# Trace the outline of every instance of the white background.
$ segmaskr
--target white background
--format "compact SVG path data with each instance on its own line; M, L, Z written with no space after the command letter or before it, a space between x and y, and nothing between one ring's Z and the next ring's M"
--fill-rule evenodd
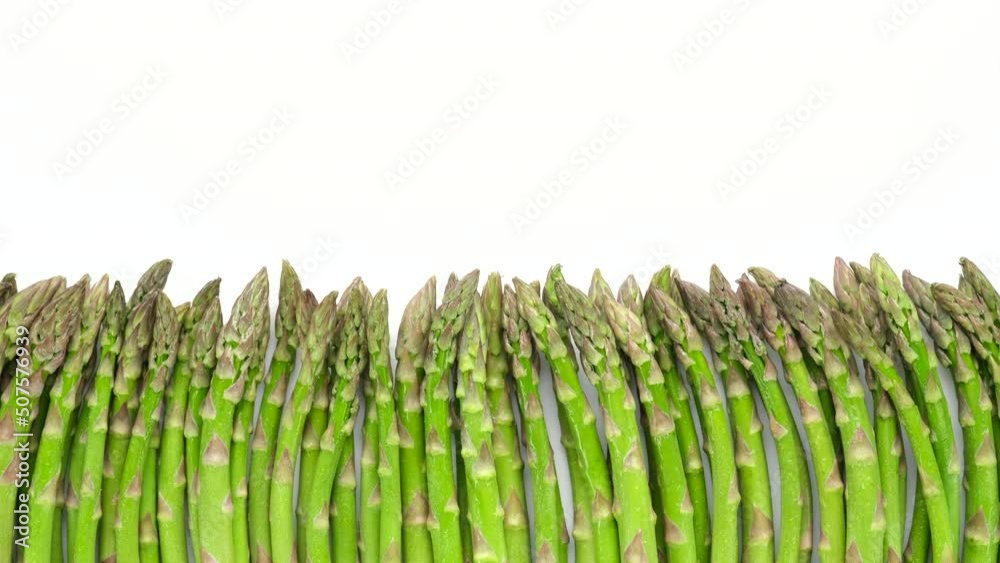
M223 276L223 301L228 305L257 268L268 266L275 286L281 258L291 259L316 294L343 287L358 274L373 288L389 288L393 321L427 276L477 268L530 278L542 277L551 263L562 262L569 280L585 286L593 267L600 266L615 286L630 272L647 282L649 270L671 262L688 278L706 284L709 264L718 262L732 279L750 265L765 265L803 285L811 275L829 283L834 255L863 260L877 249L895 266L937 281L957 281L959 255L969 255L1000 282L1000 242L994 222L998 200L1000 56L996 1L884 0L820 4L778 0L689 3L609 0L481 3L416 1L386 2L291 2L188 0L166 3L7 0L0 5L0 270L18 271L23 285L44 276L111 273L129 287L150 262L165 256L176 260L168 291L177 303L190 298L208 278ZM439 127L445 136L409 177L392 187L385 177ZM626 127L583 171L578 149L599 137L610 119ZM733 194L719 189L739 166L756 169ZM208 185L233 159L241 169L220 189ZM250 135L271 141L250 160L240 147ZM294 115L281 132L259 132L281 110ZM552 198L543 187L562 173L569 179ZM761 166L746 160L764 145L774 149ZM461 120L448 109L463 102L477 107ZM87 140L104 119L112 128L96 143ZM930 149L926 171L910 160ZM789 114L799 111L798 127L789 132Z

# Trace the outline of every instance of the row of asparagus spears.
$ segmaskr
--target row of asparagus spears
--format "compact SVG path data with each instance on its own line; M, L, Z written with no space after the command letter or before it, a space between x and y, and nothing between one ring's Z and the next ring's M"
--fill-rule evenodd
M0 561L110 561L283 562L568 561L591 563L673 561L829 562L996 561L1000 542L1000 417L1000 296L977 266L964 258L959 285L931 284L905 271L900 279L878 254L866 265L836 260L832 290L812 279L807 292L763 268L752 268L733 285L713 266L707 291L666 267L654 275L645 293L630 276L615 293L597 270L587 294L568 283L557 265L540 284L490 275L480 290L478 271L449 279L439 305L433 277L408 303L391 349L386 291L372 295L361 280L318 299L284 263L272 328L267 273L262 269L247 285L224 320L216 278L187 303L175 306L164 291L171 262L153 264L127 300L121 284L85 277L71 287L59 276L18 290L13 275L0 281ZM556 478L562 450L569 480ZM907 505L907 478L915 484L915 501ZM543 389L550 388L556 401L543 407ZM946 388L955 388L956 405L949 405ZM904 439L915 463L906 463Z

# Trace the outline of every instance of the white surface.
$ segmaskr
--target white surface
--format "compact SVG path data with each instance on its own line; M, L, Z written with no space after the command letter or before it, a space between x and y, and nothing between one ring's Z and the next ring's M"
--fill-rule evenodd
M707 266L716 261L733 278L748 265L763 264L801 284L811 275L829 282L835 254L861 260L877 248L896 266L935 280L956 281L958 255L969 255L1000 281L1000 251L994 221L998 200L1000 54L996 2L849 1L833 7L783 0L702 3L521 1L494 4L383 0L354 3L241 1L220 17L221 0L149 3L7 0L0 7L0 204L0 269L18 271L24 283L52 274L112 273L130 285L149 263L167 255L176 261L168 289L176 301L190 298L205 280L220 274L227 305L261 264L275 274L284 256L300 266L306 284L318 293L345 286L355 274L390 290L393 321L426 277L475 267L535 279L558 260L571 281L584 285L597 265L615 285L629 272L646 282L650 269L671 262L688 278L707 283ZM844 231L895 182L898 195L858 237ZM734 194L725 198L718 185L749 157L768 158ZM435 150L400 183L386 181L404 157L420 145ZM56 173L70 151L102 127L107 131L78 166ZM948 150L924 171L909 160L935 144ZM231 181L220 191L204 187L227 170ZM592 144L601 155L589 158L579 147ZM550 9L570 14L555 25ZM347 57L344 44L363 45ZM954 142L937 138L950 129ZM546 199L546 184L559 195Z

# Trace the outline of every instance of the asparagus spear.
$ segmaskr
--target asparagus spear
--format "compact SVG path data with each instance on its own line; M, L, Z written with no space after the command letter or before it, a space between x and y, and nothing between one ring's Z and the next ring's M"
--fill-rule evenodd
M456 358L456 339L465 322L475 292L479 274L477 269L464 277L452 292L447 292L444 301L436 313L429 332L426 356L423 401L425 420L425 439L428 495L430 508L427 525L431 538L435 560L456 563L463 560L463 550L461 546L459 512L455 487L455 473L452 466L452 440L450 418L450 373Z
M282 412L274 463L270 501L271 529L271 545L275 563L290 563L297 560L294 536L295 529L293 491L295 476L295 466L299 453L303 432L312 402L315 382L320 372L326 369L326 360L336 307L337 292L330 292L313 312L308 333L302 342L304 349L302 364L291 395Z
M618 558L617 532L611 512L610 504L612 496L610 476L596 426L596 418L578 380L576 362L561 334L557 319L539 297L537 289L515 277L514 281L519 315L526 323L536 347L546 358L550 365L562 432L562 443L566 453L571 479L572 498L574 503L573 534L577 561L591 563L597 560L598 549L603 557Z
M493 445L500 497L504 508L504 526L508 558L514 562L530 562L530 540L523 474L524 464L518 444L518 436L508 378L510 370L510 359L504 346L502 304L503 291L499 274L493 273L488 278L482 294L487 345L486 382L487 397L494 425Z
M402 505L400 491L402 477L399 454L400 442L397 408L395 404L392 372L390 358L387 292L381 289L375 296L369 309L367 321L367 338L369 353L369 370L375 380L375 405L378 417L378 441L381 446L378 467L379 485L382 495L382 500L379 527L379 541L378 560L388 563L399 563L402 559Z
M354 483L353 447L349 459L346 454L349 443L353 445L353 432L359 407L357 396L363 370L367 367L366 314L367 290L358 278L346 291L337 315L336 342L336 357L330 361L334 367L333 393L328 414L328 423L319 443L320 448L315 474L303 513L307 522L306 557L316 563L330 560L329 541L329 503L332 494L336 503L336 481L342 478ZM335 546L339 541L337 537L342 530L334 529ZM356 552L357 542L352 538L349 543ZM346 482L342 485L354 489L356 485ZM344 519L353 515L353 500L351 515L343 514Z
M740 360L752 375L769 417L769 424L778 458L781 492L781 523L776 562L787 563L808 559L811 551L811 503L807 502L811 487L803 449L795 420L778 377L778 370L770 358L758 331L751 323L750 317L777 316L777 310L763 290L744 275L739 281L738 294L734 294L726 279L714 275L711 289L714 313L731 341L731 346L740 353Z
M196 563L201 563L202 559L199 504L198 497L200 489L199 479L201 460L200 440L203 423L201 412L210 387L213 373L217 362L216 347L223 324L221 304L215 299L206 314L203 324L198 326L192 351L192 374L184 430L184 449L189 534L192 545L193 557Z
M216 279L209 282L199 291L181 322L180 334L173 378L166 392L165 415L160 443L157 517L159 540L163 548L164 559L170 560L187 551L185 516L185 492L187 484L187 476L185 472L184 426L188 405L188 390L191 384L194 370L193 352L198 335L204 333L201 324L213 321L212 313L219 308L218 300L220 280ZM148 484L144 477L143 484Z
M19 531L15 540L14 509L24 504L24 498L18 498L18 487L25 484L26 475L19 471L19 453L30 438L24 435L31 432L32 426L39 412L39 405L46 381L57 371L64 361L68 344L79 329L82 305L88 282L86 278L73 286L62 290L40 309L35 309L36 298L43 289L25 299L14 297L8 318L8 332L4 341L12 345L7 350L14 362L15 375L4 393L0 413L0 467L4 467L0 482L0 505L5 526L0 533L0 561L9 560L14 544L25 547L31 542L26 529ZM24 325L17 325L11 330L11 320L33 317L30 329ZM49 541L50 536L46 536L42 541Z
M517 299L513 287L505 286L502 295L503 346L511 360L511 366L523 428L522 438L527 452L526 458L532 484L535 546L533 554L538 563L568 563L567 543L568 539L559 487L554 466L554 456L549 440L539 389L538 367L534 359L530 329L517 310Z
M427 525L427 483L423 476L426 469L424 438L424 426L420 390L424 378L425 346L435 308L436 292L436 278L430 278L412 299L404 310L398 333L395 354L397 362L396 371L396 400L400 438L399 450L401 473L400 493L403 507L402 542L405 561L417 561L430 560L433 556Z
M783 308L781 313L764 315L754 320L771 345L778 353L784 365L786 378L797 398L815 472L820 516L820 538L818 550L821 561L841 561L845 559L846 539L846 525L844 499L844 486L834 446L834 437L829 430L829 424L822 406L818 387L805 362L807 357L803 355L786 312ZM751 268L750 273L778 305L772 305L776 309L782 303L778 293L786 283L763 268Z
M135 288L128 301L127 306L129 312L135 308L149 296L154 293L162 291L166 283L172 268L172 261L168 259L164 259L157 262L150 266L141 276L137 283Z
M871 363L877 374L881 385L892 399L904 428L909 437L917 465L929 519L932 538L932 559L936 562L953 562L958 560L958 548L951 526L949 510L943 482L930 437L931 432L906 388L891 359L878 347L867 328L839 311L831 312L836 325L840 332L860 355Z
M247 285L234 304L229 320L220 333L216 346L217 363L207 396L201 410L202 421L200 438L197 495L200 543L203 560L222 563L235 560L235 551L231 477L231 451L236 411L248 384L249 371L259 348L258 339L267 332L265 323L269 316L259 312L267 308L268 282L266 269L262 268Z
M140 408L130 434L120 480L115 521L116 533L116 557L124 561L140 561L140 502L143 489L144 469L147 457L151 454L151 443L154 439L161 416L163 393L176 360L179 325L173 306L165 294L159 291L156 295L154 324L147 368L147 378L140 399Z
M585 560L592 559L586 552L589 542L594 546L594 561L620 560L620 539L613 509L612 479L605 452L597 432L596 419L591 403L581 386L576 354L572 347L569 324L563 307L556 293L557 285L564 282L560 266L554 266L549 270L542 293L542 301L531 307L534 317L527 317L537 345L549 361L554 377L553 381L557 401L564 406L565 427L570 427L575 433L569 437L575 454L583 466L587 489L578 497L592 500L585 508L582 519L574 518L573 536L577 541L577 557L581 551L581 537ZM518 287L519 302L523 293L537 296L537 289L524 287L524 292ZM584 525L578 528L577 521L582 521Z
M963 432L967 489L965 531L963 555L968 561L996 560L999 542L998 529L1000 525L1000 490L998 486L997 458L993 433L993 409L988 390L980 376L978 365L973 355L969 338L962 329L958 328L949 314L936 302L930 284L904 270L902 283L936 346L939 356L951 372L959 393L960 409L960 422ZM943 295L958 289L939 290Z
M333 506L331 517L333 530L333 561L357 561L359 557L358 542L357 518L355 504L357 492L357 485L355 463L355 445L353 440L349 440L344 446L341 459L335 474L336 478L332 494Z
M636 374L637 395L644 411L647 428L647 445L652 473L649 480L658 484L664 517L664 535L669 561L697 561L693 513L679 446L671 413L674 409L667 392L663 374L654 357L655 348L639 314L612 299L605 299L603 303L606 316L619 347L631 363Z
M0 280L0 307L6 304L17 292L16 274L8 273Z
M249 444L257 395L257 388L264 375L264 363L270 339L270 311L266 294L264 301L254 312L254 337L256 346L248 361L245 385L242 397L236 406L232 436L230 468L230 481L233 509L233 542L236 561L250 561L250 553L248 512L249 474L250 453Z
M576 344L580 350L585 372L597 389L606 423L606 433L615 491L614 511L621 541L621 556L624 561L644 560L651 561L657 559L655 528L655 521L635 413L635 400L627 386L621 363L610 328L591 300L580 291L559 280L556 285L556 294Z
M138 534L139 554L139 562L144 563L159 563L160 559L159 540L156 521L157 500L157 467L161 435L159 421L162 417L162 407L162 403L155 419L156 424L151 431L150 447L143 464L141 480L141 493L139 505L139 530Z
M982 317L989 322L995 332L1000 326L1000 295L991 283L975 263L966 258L962 258L960 262L962 266L963 274L960 279L959 289L966 293L985 305L982 309L985 313ZM994 400L994 433L998 454L1000 456L1000 365L990 359L990 353L982 346L978 344L979 339L967 329L965 329L970 339L976 354L981 360L989 374Z
M316 472L317 464L320 453L320 438L327 428L333 380L333 359L336 355L337 341L342 314L342 309L335 315L334 328L327 357L327 364L323 370L317 372L311 403L302 436L302 449L299 465L299 480L297 512L297 553L307 553L306 540L309 526L306 508L310 501L306 496L312 494L312 485Z
M847 510L846 541L848 557L860 561L882 561L884 547L885 521L878 460L875 449L876 439L874 429L869 416L861 382L856 373L853 355L834 327L828 311L821 307L816 299L790 284L784 284L776 290L776 298L781 309L790 320L807 352L823 369L836 401L838 424L845 454L846 492L846 506ZM836 306L836 300L830 292L816 280L811 280L811 293L832 306Z
M29 518L32 525L32 535L41 538L53 536L54 530L59 529L61 538L61 519L57 518L57 504L62 493L63 475L63 462L66 457L67 439L79 399L79 388L85 384L84 371L91 358L103 320L108 296L108 279L105 275L93 287L88 289L84 299L80 325L68 345L64 364L49 392L51 405L45 421L42 439L34 465L29 497ZM61 550L55 551L51 542L37 541L24 550L25 562L47 562L54 557L62 558Z
M770 497L770 485L763 442L763 427L757 414L746 371L739 359L739 350L731 348L729 339L724 336L722 328L715 318L709 294L703 289L691 283L677 279L676 283L691 319L697 329L706 339L712 351L717 370L722 377L733 430L739 491L742 502L743 537L743 559L750 561L761 561L773 559L774 549L773 513ZM718 268L713 266L712 278L723 276Z
M131 358L142 357L139 351L144 349L151 336L153 301L149 300L136 309L131 316L127 318L125 297L121 285L116 282L107 301L100 342L100 349L94 381L86 397L88 407L77 423L87 434L86 444L77 443L74 455L82 458L78 506L79 519L69 538L70 561L93 561L97 554L97 535L101 514L101 504L102 470L105 458L105 446L108 429L108 416L116 363Z
M382 453L379 441L379 423L377 409L375 405L375 385L369 379L373 376L369 370L369 376L363 383L363 392L365 404L365 413L362 424L362 451L360 462L360 553L362 563L375 563L379 561L380 529L380 522L382 510L382 497L378 471L378 459Z
M305 302L298 276L288 261L283 261L275 326L275 348L265 381L259 415L252 440L249 485L249 525L250 557L254 563L270 561L272 555L271 550L269 513L272 465L281 413L300 342L300 334L308 323L308 317L303 310L309 307Z
M875 420L874 427L882 493L884 501L886 527L884 557L885 561L901 561L903 556L903 539L906 516L906 465L896 412L889 395L881 388L871 363L863 361L864 368L869 389L872 393L875 410ZM889 340L886 323L872 286L862 282L861 276L867 276L871 272L859 264L850 267L839 257L835 264L835 288L839 309L863 324L869 329L878 347L891 357L895 352Z
M930 351L924 338L915 307L903 289L900 281L884 259L876 254L871 258L871 270L875 277L877 296L891 328L891 333L908 369L911 380L911 391L918 406L932 430L930 437L941 474L949 510L949 530L953 534L952 545L958 545L961 516L961 468L958 456L949 408L942 389L935 355Z

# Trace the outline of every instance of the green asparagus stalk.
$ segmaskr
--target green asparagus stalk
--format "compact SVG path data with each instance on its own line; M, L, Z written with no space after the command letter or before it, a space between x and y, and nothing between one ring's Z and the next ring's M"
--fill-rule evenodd
M27 485L27 476L18 470L24 445L29 441L33 423L39 415L41 397L47 381L63 364L69 343L80 328L81 309L89 281L85 278L72 287L60 290L40 311L33 306L36 297L52 285L47 286L25 300L14 296L8 319L8 330L16 318L34 317L30 329L24 325L16 326L6 334L4 341L10 344L7 350L14 362L15 374L4 393L0 411L0 467L4 467L0 482L0 505L6 525L0 533L0 545L4 545L4 551L0 553L0 561L9 561L14 545L25 548L33 542L26 527L15 531L14 511L27 509L25 499L18 494L18 487ZM50 541L51 534L41 538L35 537L36 541Z
M900 281L885 260L876 254L871 259L871 269L875 277L877 296L888 321L893 336L911 377L911 392L932 430L930 437L941 474L949 510L949 529L953 536L951 544L957 545L959 541L958 533L961 528L961 463L957 452L950 411L942 389L935 356L926 343L915 307L903 289Z
M450 417L450 374L457 356L456 343L458 333L464 325L475 292L479 274L477 270L464 277L446 297L436 313L429 332L425 364L425 377L423 398L429 511L427 525L431 538L435 560L447 563L463 562L463 550L461 545L459 513L455 484L455 472L452 466L452 431Z
M863 386L856 372L853 354L834 327L828 311L817 302L824 299L830 306L836 305L836 298L816 280L811 280L812 296L789 284L784 284L775 291L778 305L790 320L806 351L823 370L836 402L838 424L845 454L846 498L847 519L846 536L848 558L860 561L882 561L884 550L885 519L874 427L869 417Z
M293 488L296 474L295 465L298 458L304 429L313 398L315 382L325 368L336 308L337 292L331 292L316 308L312 315L308 332L302 342L304 353L301 367L290 397L282 412L274 463L270 501L271 531L271 546L275 563L294 563L297 559L295 548L295 528Z
M156 295L154 324L147 368L146 382L140 398L140 408L130 434L120 480L115 519L116 557L124 561L140 561L140 528L141 516L140 503L143 490L144 468L147 458L150 454L161 416L163 393L173 369L176 358L179 333L179 324L172 304L165 294L161 292Z
M189 534L195 563L201 563L202 559L198 494L200 489L199 482L201 452L200 447L200 439L203 421L201 412L210 387L211 378L217 362L216 347L223 324L221 305L218 300L213 300L202 323L197 327L191 356L192 372L184 430L184 462L186 478L186 492Z
M674 409L664 383L664 377L654 357L655 348L639 314L612 299L604 299L605 314L620 349L628 358L636 374L637 395L644 411L646 423L647 445L652 473L649 480L658 483L664 518L664 538L667 548L667 555L670 561L697 561L693 513L679 446L671 413Z
M955 323L949 314L936 302L930 284L904 270L903 277L904 288L916 307L921 320L935 344L939 355L952 374L960 403L960 422L963 432L967 490L963 557L970 561L996 560L999 542L998 530L1000 523L1000 490L998 486L997 458L993 433L993 409L988 389L981 378L968 336ZM942 295L957 289L938 290Z
M710 294L694 284L677 279L676 283L694 325L706 339L712 351L717 370L722 377L732 425L743 523L742 533L743 547L742 560L763 561L774 559L773 511L771 505L770 483L763 441L763 427L759 419L745 368L739 360L740 350L732 348L713 312ZM723 274L713 265L712 276L716 283Z
M844 561L846 556L846 529L844 487L834 445L834 437L829 430L829 423L822 407L818 387L805 362L806 358L796 340L791 322L783 310L773 315L768 314L754 320L781 358L785 369L785 375L797 398L815 472L820 516L820 539L816 547L821 561ZM759 268L751 268L751 274L775 302L780 303L777 292L786 283L766 270Z
M332 516L333 538L333 561L358 561L359 557L358 527L355 502L357 493L357 485L355 463L355 445L353 440L349 440L344 447L339 465L335 473L336 479L332 493L333 503Z
M257 389L264 376L264 362L270 340L270 310L266 297L262 305L255 310L254 326L256 330L253 334L256 346L248 361L245 386L242 397L236 406L232 436L232 444L230 458L230 484L233 508L233 544L236 561L248 561L252 558L250 554L248 501L249 487L250 439L257 396Z
M45 421L42 439L34 464L29 496L29 517L32 527L32 535L38 538L53 537L57 527L61 539L61 519L57 519L57 506L62 493L63 477L63 462L66 458L67 440L79 400L79 388L85 385L84 371L93 353L103 320L108 296L108 279L105 275L93 287L88 289L84 299L80 325L68 345L64 364L49 392L51 405ZM48 562L54 557L62 559L61 549L57 553L51 542L35 541L24 552L26 562Z
M18 328L23 327L30 329L43 308L51 302L57 294L65 289L66 281L64 277L58 276L35 283L12 296L0 310L0 328L3 332L0 342L0 363L5 367L17 357L17 339L24 336ZM5 394L9 387L4 387Z
M584 560L592 559L599 561L620 560L620 540L612 504L614 500L611 474L597 430L595 413L582 387L578 374L579 370L565 313L556 293L556 286L564 281L560 269L557 265L549 270L542 295L542 302L537 299L537 290L515 280L518 291L519 309L531 328L537 346L549 362L553 375L553 385L557 401L566 420L562 427L572 430L570 441L583 468L586 490L578 497L592 500L586 504L582 519L575 517L573 532L579 559L582 546ZM594 546L594 556L585 553L589 543ZM577 521L584 522L581 527L576 526ZM522 293L527 301L522 303ZM588 523L590 534L587 540Z
M832 314L836 325L840 332L860 355L871 363L877 374L881 385L890 396L900 417L904 429L909 436L915 460L917 464L924 498L926 503L932 538L932 561L950 563L958 560L958 547L951 525L950 515L944 485L930 438L931 430L920 414L916 404L910 395L903 380L899 375L892 360L877 345L867 328L839 311L833 311Z
M808 469L804 462L805 455L794 418L778 377L778 370L770 358L760 335L750 320L750 316L777 315L774 305L760 287L754 284L744 275L739 281L738 294L734 294L728 282L720 274L712 277L711 291L715 316L731 341L731 347L740 354L738 359L751 374L756 385L769 418L769 425L777 453L780 482L780 505L781 509L780 536L775 561L781 563L794 563L811 550L811 530L808 524L811 520L802 516L809 493L810 483Z
M126 302L121 285L116 282L108 299L102 328L96 374L86 398L87 409L78 422L81 430L86 432L87 440L85 444L77 443L73 458L82 458L80 484L78 488L78 514L77 523L69 537L69 561L93 561L97 555L97 534L101 516L101 503L102 471L104 463L111 395L116 365L118 361L127 362L126 358L145 358L139 351L144 350L151 337L153 301L148 301L139 307L127 319Z
M402 503L400 493L402 475L399 456L400 442L397 408L395 402L393 375L390 360L387 292L381 289L374 297L367 317L367 337L369 352L369 370L375 380L375 404L378 417L378 439L380 446L380 455L378 465L379 484L382 495L382 501L379 525L379 552L378 560L387 563L398 563L402 561Z
M975 263L964 257L960 261L963 271L958 288L986 306L981 309L986 312L982 317L990 323L993 332L1000 330L1000 295L991 283ZM980 340L976 335L963 327L969 337L975 352L988 372L994 398L994 437L996 441L998 455L1000 455L1000 364L990 358L991 354L985 347L979 344Z
M337 482L341 477L354 482L353 450L349 461L346 455L348 443L353 444L353 432L359 408L357 397L363 371L367 365L366 305L368 292L359 278L347 289L337 314L337 327L335 333L336 357L331 360L334 368L333 392L328 414L328 423L319 443L320 448L315 474L303 513L306 517L307 533L305 544L308 551L304 556L314 563L330 561L329 539L330 531L329 502L332 495L336 504ZM334 544L341 529L334 529ZM357 550L356 540L349 542Z
M428 506L427 501L427 483L424 477L426 469L424 438L424 425L420 389L424 379L425 353L427 336L435 309L436 291L436 279L431 277L411 300L404 310L398 333L395 352L396 360L396 399L400 439L399 449L401 477L400 490L403 508L402 541L405 561L420 561L429 560L433 557L430 537L427 527Z
M141 276L137 283L135 288L128 301L127 305L129 312L135 308L149 296L154 293L162 291L166 284L167 280L172 268L172 261L168 259L164 259L157 262L150 266Z
M508 375L510 368L510 359L504 346L502 306L502 295L503 291L499 274L495 273L489 276L482 294L487 345L486 381L487 397L494 426L493 445L500 497L504 508L504 526L508 558L513 562L529 562L531 556L530 537L523 475L524 465L520 451Z
M875 411L874 429L876 436L876 446L886 523L885 546L883 557L886 561L902 561L903 555L904 529L906 518L906 465L896 411L889 396L882 388L870 363L863 361L868 386L872 394ZM891 357L896 354L888 336L887 325L872 286L862 282L861 275L869 279L870 271L858 264L851 267L839 257L835 263L834 284L839 310L865 325L870 331L878 347Z
M308 317L303 310L307 308L298 276L288 261L283 261L275 326L275 347L264 385L258 420L254 431L251 449L249 488L249 535L251 560L255 563L270 561L272 556L271 547L269 514L273 461L281 415L290 376L293 370L300 341L300 333L307 328Z
M584 369L597 390L606 423L606 434L615 490L614 514L618 523L622 561L651 561L657 558L655 520L635 412L636 404L625 378L611 329L591 300L584 294L561 280L556 285L556 294L576 344L580 351Z
M314 384L312 400L303 432L301 457L299 463L299 482L297 510L297 553L307 553L306 541L309 525L306 509L311 500L306 497L312 494L312 484L315 477L320 451L320 439L327 428L333 380L334 380L332 360L336 354L336 344L338 329L341 320L336 319L334 331L327 357L327 365L324 370L318 372Z
M375 405L375 384L369 379L375 376L369 371L370 376L363 383L363 392L365 403L365 413L362 424L362 452L360 460L360 556L362 563L375 563L379 561L380 523L382 508L382 497L378 471L378 460L381 454L381 448L379 442L379 423L377 409Z
M139 554L140 563L160 563L160 546L156 520L157 502L157 467L161 436L159 421L162 417L162 402L161 407L156 416L156 424L151 430L150 446L141 470L141 493L139 505L139 530L138 534Z
M461 407L461 452L464 462L465 474L457 477L466 481L469 493L469 518L472 537L472 561L479 562L508 561L504 529L504 511L501 501L492 441L494 430L486 389L487 342L482 300L476 294L462 333L457 361L459 376L455 392Z
M517 298L513 288L507 285L502 292L502 313L504 348L511 360L511 367L523 429L522 439L526 448L533 495L534 559L540 563L568 563L568 536L565 524L563 508L554 462L554 457L544 416L537 365L534 359L530 329L517 310Z
M165 415L160 443L157 519L158 533L164 560L186 559L187 546L185 518L185 493L187 485L187 476L185 469L184 428L188 405L188 392L192 380L194 369L193 353L202 323L212 322L212 312L219 308L218 300L220 280L216 279L209 282L199 291L181 322L180 334L173 377L166 391ZM147 484L145 477L142 484Z
M601 542L605 554L618 558L617 531L610 513L610 477L596 428L596 419L584 394L577 376L576 359L562 339L558 320L539 297L539 289L516 278L514 282L519 316L526 324L536 348L545 356L550 365L557 404L557 412L561 428L561 440L569 468L574 513L572 533L576 562L596 563L598 543L596 532L603 529L614 549L605 545L609 542ZM603 519L599 520L597 531L593 525L595 501L600 503Z
M266 323L270 315L260 312L267 309L268 293L267 270L262 268L247 285L233 306L229 320L220 333L216 348L217 363L201 413L202 419L200 442L197 492L200 544L203 560L223 563L236 560L233 514L233 491L231 485L233 434L237 408L249 383L249 371L259 350L258 340L268 333Z

